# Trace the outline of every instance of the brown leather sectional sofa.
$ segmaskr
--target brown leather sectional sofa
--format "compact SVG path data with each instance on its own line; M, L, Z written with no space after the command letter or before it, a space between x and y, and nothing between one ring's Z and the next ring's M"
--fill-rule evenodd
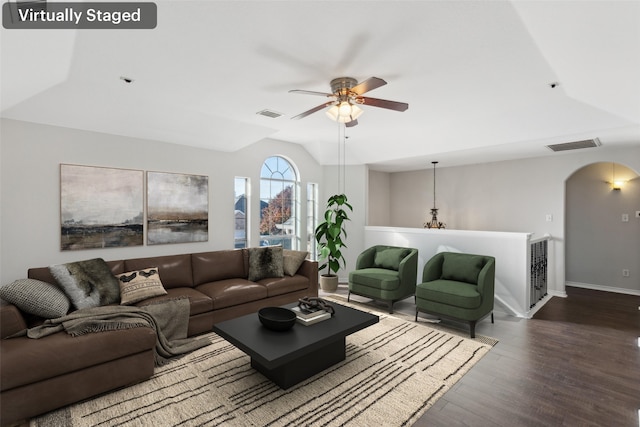
M24 337L4 339L20 330L39 324L44 320L23 313L15 306L2 301L0 323L0 421L3 426L47 412L96 395L141 381L153 375L156 336L151 328L138 328L104 332L72 337L63 331L37 340ZM150 298L135 305L144 305L164 299L188 296L190 303L189 336L210 332L214 323L257 311L264 306L276 306L294 302L305 296L318 296L318 267L315 261L305 260L295 275L264 279L254 282L248 280L249 267L248 250L242 249L112 261L106 262L115 275L138 269L157 267L167 295ZM47 267L29 269L27 277L50 283L57 283Z

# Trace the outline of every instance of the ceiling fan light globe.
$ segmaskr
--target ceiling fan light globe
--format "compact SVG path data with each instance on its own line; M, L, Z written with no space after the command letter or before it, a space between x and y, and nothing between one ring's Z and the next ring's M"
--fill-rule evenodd
M359 107L356 105L352 105L351 108L351 116L350 114L351 120L356 120L363 112L363 110Z
M338 108L339 108L339 116L342 117L348 117L352 115L352 107L350 103L346 101L342 101L344 102L341 102Z
M328 110L326 112L327 117L328 117L332 120L337 121L339 116L339 110L338 106L334 105Z

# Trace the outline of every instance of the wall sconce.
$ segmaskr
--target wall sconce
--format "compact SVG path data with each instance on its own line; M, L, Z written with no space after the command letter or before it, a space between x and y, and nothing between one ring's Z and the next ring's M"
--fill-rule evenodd
M619 180L615 180L617 181L613 181L612 186L612 190L620 191L623 186L624 186L625 182L626 181Z
M619 179L621 178L616 179L615 174L615 163L612 163L612 181L608 182L611 186L612 190L616 191L620 191L626 182L625 180Z

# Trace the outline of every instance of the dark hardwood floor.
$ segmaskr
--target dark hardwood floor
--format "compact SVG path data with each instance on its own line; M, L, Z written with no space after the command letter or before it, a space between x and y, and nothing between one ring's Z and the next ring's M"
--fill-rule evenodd
M500 426L593 426L638 427L640 404L640 296L634 296L575 288L567 288L568 298L553 297L535 314L533 319L520 319L496 312L494 325L487 318L478 324L476 333L500 339L499 343L415 423L413 427ZM398 303L397 310L410 315L416 309L411 298ZM466 328L461 324L447 322L452 326Z

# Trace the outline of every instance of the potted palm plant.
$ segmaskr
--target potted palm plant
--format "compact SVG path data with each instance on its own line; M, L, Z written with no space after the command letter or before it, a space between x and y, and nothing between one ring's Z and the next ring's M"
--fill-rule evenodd
M352 206L348 203L346 195L342 194L332 196L328 199L326 209L324 213L324 221L317 226L315 230L315 238L318 245L320 266L319 270L327 269L326 273L320 275L320 285L322 289L329 292L333 292L337 289L338 283L338 271L341 265L345 266L345 260L343 255L341 249L346 247L343 239L346 239L347 235L345 227L345 222L350 220L347 214L347 210L353 211Z

